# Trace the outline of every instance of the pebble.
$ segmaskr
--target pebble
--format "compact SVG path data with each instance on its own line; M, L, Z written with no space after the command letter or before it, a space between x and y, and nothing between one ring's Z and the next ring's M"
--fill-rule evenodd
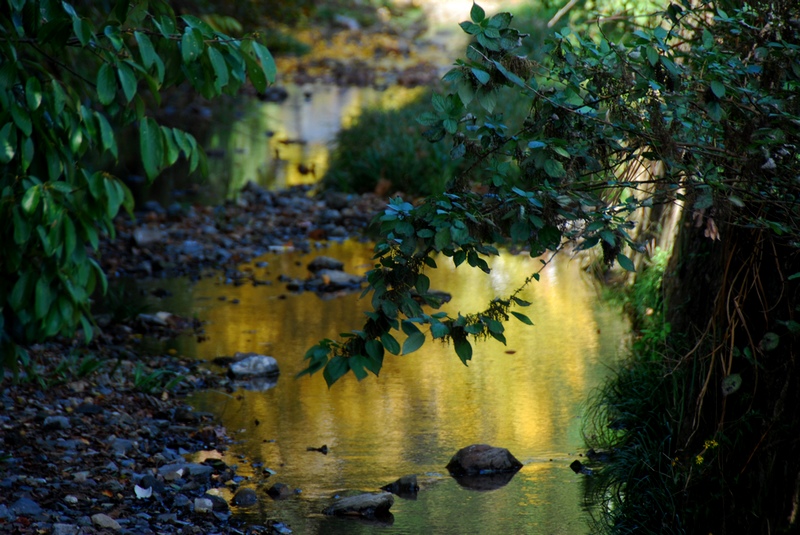
M45 418L42 425L45 430L63 430L70 429L71 425L69 420L70 419L64 416L49 416Z
M115 531L119 531L123 528L118 521L103 513L99 513L91 516L92 524L97 527L107 529L111 529Z

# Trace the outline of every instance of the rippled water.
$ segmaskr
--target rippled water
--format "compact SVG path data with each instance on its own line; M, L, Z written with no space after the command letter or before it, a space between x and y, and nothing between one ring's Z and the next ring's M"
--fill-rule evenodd
M320 339L359 327L369 301L359 301L357 293L325 300L312 293L290 294L275 280L279 274L305 277L305 266L315 255L289 253L264 257L268 267L250 266L258 279L275 281L269 286L232 286L211 277L198 282L172 281L173 296L162 305L168 310L197 315L207 322L208 341L198 344L191 340L174 341L176 351L205 360L251 350L276 357L282 372L275 388L262 392L238 391L232 395L213 391L196 394L190 401L197 410L214 412L236 442L222 458L239 467L238 473L253 478L244 484L259 489L260 505L244 511L254 523L272 519L285 521L296 533L529 533L572 534L588 532L582 506L582 479L568 468L582 446L580 434L582 407L590 390L601 382L622 345L626 326L620 313L601 304L576 264L565 257L548 267L523 297L534 304L523 311L536 323L532 328L512 319L507 328L508 347L492 340L476 344L470 367L463 366L450 347L429 341L420 351L404 357L387 356L381 375L359 382L350 375L328 389L320 374L295 380L294 375L303 368L303 352ZM468 312L481 310L492 297L507 295L517 283L541 265L538 259L504 254L493 262L491 276L465 266L455 270L448 258L439 259L440 268L429 272L433 287L454 294L446 310ZM505 487L489 492L466 490L446 474L445 466L456 450L477 442L508 448L525 465ZM417 474L421 488L417 501L395 499L392 525L326 518L318 514L339 493L374 490L407 474ZM371 267L371 246L348 241L318 252L344 260L347 271L362 273ZM263 492L277 481L302 491L288 500L274 502ZM277 473L265 480L253 463L261 463ZM306 449L326 444L330 450L326 456Z

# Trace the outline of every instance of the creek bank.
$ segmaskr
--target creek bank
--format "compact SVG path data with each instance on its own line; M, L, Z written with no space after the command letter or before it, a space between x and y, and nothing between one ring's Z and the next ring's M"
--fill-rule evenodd
M298 186L277 192L269 191L251 182L240 193L236 200L230 200L218 206L185 206L177 204L164 208L152 201L145 204L143 211L136 211L134 219L121 215L115 220L116 240L101 240L99 260L109 277L162 278L184 276L197 279L207 270L222 270L233 284L267 284L271 282L254 280L252 274L239 271L239 266L267 253L278 253L290 250L311 251L319 241L344 239L363 235L374 216L385 208L386 199L373 194L358 195L328 192L313 196L312 186Z

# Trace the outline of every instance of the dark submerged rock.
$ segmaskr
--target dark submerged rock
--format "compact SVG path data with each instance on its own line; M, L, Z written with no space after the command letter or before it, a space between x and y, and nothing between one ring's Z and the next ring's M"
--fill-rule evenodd
M380 518L388 515L390 509L394 502L393 495L389 492L382 492L380 493L367 493L340 499L333 504L322 511L325 515L348 516L358 516L366 518Z
M250 488L240 488L235 494L232 499L232 504L241 507L246 507L251 506L257 503L258 499L257 494L255 490Z
M514 473L522 467L522 463L515 458L507 449L495 447L484 444L476 444L460 449L452 458L446 467L452 476L468 476L510 472Z
M267 491L268 495L275 500L285 499L292 496L292 491L286 484L282 483L277 483L271 486Z
M420 488L418 484L416 475L408 475L402 477L390 484L381 487L381 489L392 493L402 498L414 500L417 498L417 494Z

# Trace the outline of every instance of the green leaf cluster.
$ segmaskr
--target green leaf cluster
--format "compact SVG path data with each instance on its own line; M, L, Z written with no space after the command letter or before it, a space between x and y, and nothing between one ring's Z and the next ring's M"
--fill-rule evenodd
M39 341L57 334L72 336L80 326L87 341L94 335L88 301L97 288L105 292L107 278L91 255L97 250L101 233L114 237L113 220L122 207L132 213L133 197L123 182L94 165L102 157L118 158L118 126L138 125L142 161L149 180L184 157L192 170L204 167L205 155L191 134L162 126L146 113L160 104L162 91L187 81L199 93L207 97L236 92L249 78L258 91L276 78L274 60L256 36L237 40L217 31L198 18L187 15L178 17L164 0L112 2L113 10L79 9L67 2L47 0L14 0L0 14L0 169L0 340L1 365L15 366L21 353L15 344Z
M763 230L800 246L797 170L800 166L800 66L800 6L784 1L774 15L745 5L730 14L709 3L696 6L684 1L648 18L616 42L596 34L579 34L564 28L553 34L537 52L540 62L514 54L521 35L513 26L509 12L489 16L475 3L461 28L472 38L464 55L445 76L447 93L431 97L432 110L418 117L430 142L450 143L451 158L464 159L463 171L452 180L443 194L429 196L415 206L396 198L379 217L381 239L375 247L376 266L369 275L372 308L362 329L348 334L342 341L326 341L308 352L308 374L323 369L329 385L351 370L360 378L366 375L360 365L366 357L374 374L382 367L383 351L402 353L392 332L402 330L408 338L408 351L418 349L422 338L408 326L428 328L431 338L452 343L457 356L466 364L473 354L470 340L491 337L504 342L502 325L511 315L528 324L529 319L510 310L518 293L494 301L482 312L464 315L430 314L422 307L436 308L438 304L428 291L424 269L434 268L439 254L489 273L488 257L497 254L497 246L521 247L535 257L570 246L579 250L598 248L607 264L635 271L634 253L644 252L647 235L639 235L635 215L645 209L681 202L696 226L712 242L734 225ZM502 117L498 102L521 101L524 117ZM521 287L538 278L538 271L521 282Z

